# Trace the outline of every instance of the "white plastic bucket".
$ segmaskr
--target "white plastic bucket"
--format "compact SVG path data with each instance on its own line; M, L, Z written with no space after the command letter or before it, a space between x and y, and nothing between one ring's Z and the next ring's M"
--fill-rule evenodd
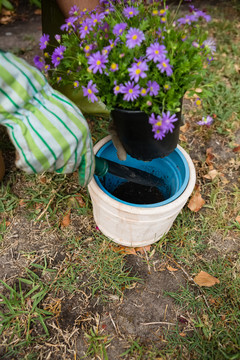
M187 162L189 170L189 180L185 189L176 199L169 203L152 207L137 205L130 205L108 195L108 191L104 191L98 184L95 177L93 178L88 186L89 193L92 201L94 219L101 232L115 242L122 245L130 247L140 247L149 245L159 240L162 236L168 232L177 216L186 203L194 188L196 180L196 175L194 165L190 157L183 148L178 145L178 149L184 157ZM95 154L108 142L112 139L108 136L99 141L94 147Z

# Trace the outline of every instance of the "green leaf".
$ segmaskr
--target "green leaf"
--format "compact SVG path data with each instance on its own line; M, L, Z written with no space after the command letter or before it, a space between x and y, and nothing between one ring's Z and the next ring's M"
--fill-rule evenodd
M7 0L1 0L2 2L2 6L3 6L8 10L14 10L14 8L11 3ZM1 12L1 7L0 10Z

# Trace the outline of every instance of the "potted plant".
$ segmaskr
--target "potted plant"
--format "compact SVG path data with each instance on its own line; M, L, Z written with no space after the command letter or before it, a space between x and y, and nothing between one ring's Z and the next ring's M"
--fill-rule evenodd
M169 155L177 146L181 121L182 100L185 93L190 90L194 91L205 77L206 68L211 61L215 46L212 40L207 39L207 33L201 25L205 22L210 20L210 16L191 5L189 15L179 16L178 10L170 11L165 1L108 1L100 0L100 6L90 12L86 10L79 12L77 6L72 7L67 18L61 28L62 33L55 36L59 44L54 50L51 56L50 63L38 57L35 58L35 64L44 71L52 73L48 80L54 85L59 84L67 85L77 92L80 88L90 104L96 103L100 100L110 112L120 140L129 155L138 159L148 160ZM49 34L43 34L40 41L41 49L45 49L49 41ZM207 92L203 85L201 97L206 96Z

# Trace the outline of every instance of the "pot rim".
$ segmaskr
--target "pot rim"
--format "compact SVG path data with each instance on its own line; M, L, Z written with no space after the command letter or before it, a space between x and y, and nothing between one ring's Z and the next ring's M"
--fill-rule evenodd
M153 215L162 213L164 214L173 212L173 209L180 207L182 203L184 207L184 205L190 196L195 186L196 180L196 173L194 165L190 157L186 151L178 144L177 147L182 153L186 159L189 167L189 181L185 189L179 197L171 202L167 204L154 207L148 207L134 206L126 204L122 202L118 201L111 197L101 189L94 178L94 176L88 186L89 189L96 192L97 189L98 194L102 201L117 209L121 206L121 211L125 211L126 213L145 214L151 214ZM100 140L94 147L94 153L96 154L102 146L106 143L111 140L111 135L108 136Z

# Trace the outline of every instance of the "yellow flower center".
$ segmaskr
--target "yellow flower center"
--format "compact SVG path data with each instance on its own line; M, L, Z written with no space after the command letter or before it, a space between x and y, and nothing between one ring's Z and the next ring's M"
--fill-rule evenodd
M50 55L46 52L45 51L44 55L47 59L49 56Z
M111 66L111 70L112 68L113 70L117 68L117 64L115 63L114 62Z
M91 94L92 94L92 90L90 89L88 89L88 93Z
M135 40L137 39L137 35L136 34L132 36L132 39Z
M159 54L159 50L155 50L155 54Z
M57 60L60 61L60 57L57 57Z
M45 41L44 44L47 45L48 43L48 41Z
M86 12L87 10L87 8L85 8L84 7L83 12Z
M137 66L140 66L142 62L140 60L137 64Z
M141 92L143 94L147 93L146 92L146 89L142 89Z
M121 88L117 85L115 88L116 91L119 91L120 89Z
M114 43L113 42L110 46L112 49L114 47Z
M166 18L164 17L162 17L162 22L165 22L166 20Z
M152 14L155 15L159 14L158 13L158 10L153 10Z
M108 52L107 48L106 50L105 48L103 51L103 54L107 54Z
M119 28L119 33L122 33L123 31L122 27L120 30Z
M160 11L160 14L164 14L165 12L164 8L163 10L162 8Z
M153 87L151 85L150 90L153 91Z
M157 126L161 126L162 124L161 120L160 122L159 120L156 124Z
M86 44L85 49L87 52L90 48L90 46L88 45L87 46Z
M130 10L129 15L133 15L133 12L131 11Z
M96 19L95 18L93 22L96 23L99 21Z
M71 24L71 22L68 22L67 25L70 26Z
M165 84L167 85L164 85L164 88L167 89L169 88L169 85Z
M93 71L89 68L87 68L87 71L90 73Z
M98 66L101 65L101 61L99 60L98 59L96 63Z
M86 25L84 28L85 32L86 31L88 30L88 26Z
M197 106L201 105L201 100L197 100L196 103Z
M86 53L86 57L89 57L90 55L90 53Z
M129 93L133 93L133 89L129 89Z
M138 74L142 73L141 72L141 69L136 69L135 73Z
M78 83L76 82L74 82L74 86L77 87L78 85Z
M49 67L49 65L46 65L45 67L46 71Z
M163 67L165 67L166 69L167 66L165 62L162 62Z

